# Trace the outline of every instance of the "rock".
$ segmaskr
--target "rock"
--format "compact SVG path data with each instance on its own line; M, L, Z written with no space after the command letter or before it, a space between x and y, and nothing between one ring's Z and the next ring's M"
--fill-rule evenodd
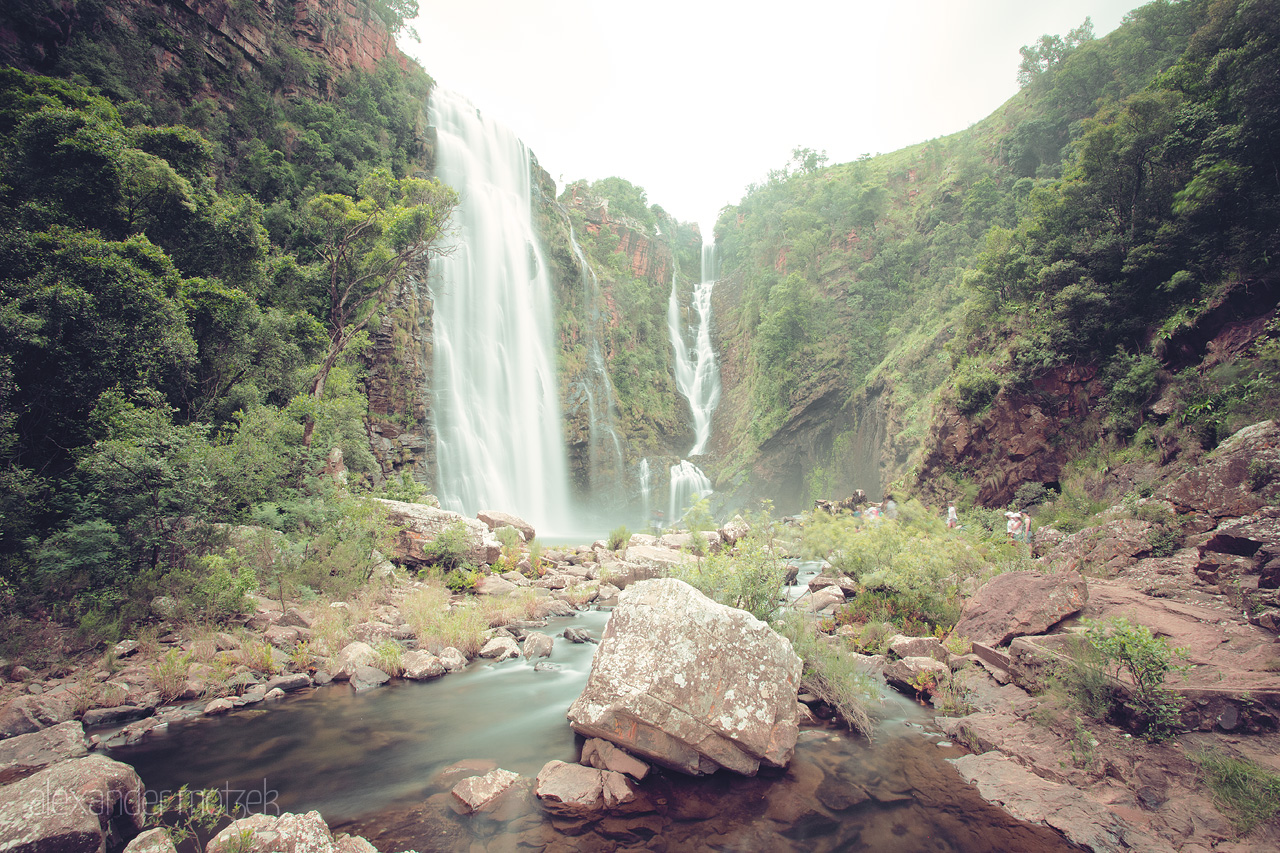
M1275 502L1273 488L1280 475L1280 424L1273 420L1252 425L1237 432L1212 452L1202 463L1162 489L1157 496L1172 502L1181 512L1204 512L1216 518L1238 517L1249 515Z
M488 659L492 659L498 662L511 658L519 656L520 652L519 647L513 638L500 636L490 639L482 648L478 656Z
M277 624L283 627L289 627L311 629L313 626L313 620L294 607L289 607L283 614Z
M353 626L351 632L352 639L375 646L394 638L396 631L395 627L383 621L366 621Z
M110 654L117 659L124 659L136 653L139 644L136 640L126 639L115 644L112 648Z
M98 853L107 848L108 838L132 837L142 829L145 817L142 782L132 767L100 755L90 755L57 763L0 789L0 849L17 852L55 851L59 853Z
M217 715L229 712L235 707L234 703L225 697L221 697L213 700L207 704L203 710L204 715Z
M1031 571L1016 571L999 575L983 585L965 605L960 618L951 635L993 647L1006 644L1014 637L1044 633L1063 619L1082 610L1088 600L1088 586L1083 576L1075 571L1053 574Z
M892 685L908 693L924 692L921 688L926 688L949 676L951 670L946 664L927 656L913 656L894 661L884 668L885 679Z
M1073 786L1046 780L995 751L978 755L968 755L949 760L969 783L976 784L980 796L988 802L1001 807L1018 819L1051 827L1059 831L1070 841L1096 853L1120 853L1134 850L1163 851L1171 848L1125 823L1103 806L1084 796Z
M205 853L336 853L335 839L319 812L312 811L302 815L287 813L277 816L258 814L234 821L209 841L205 848Z
M475 594L488 596L507 595L519 589L518 585L499 575L482 575L477 581L474 588Z
M526 542L532 541L536 536L536 531L532 525L518 517L507 513L487 510L481 510L477 515L477 519L485 524L492 532L503 526L511 526L520 532Z
M567 713L573 728L585 737L600 737L654 762L693 775L707 774L723 767L752 776L762 764L784 767L792 756L798 732L796 695L802 664L786 640L746 612L715 603L684 582L665 578L638 582L624 591L607 625L594 659L587 685Z
M284 627L277 624L266 629L263 634L263 639L272 646L283 649L291 649L298 644L301 635L296 627Z
M578 644L586 642L593 643L597 642L585 629L570 627L563 632L563 637L573 643Z
M657 573L651 577L657 576L669 571L671 567L695 560L692 556L687 553L659 546L634 545L627 548L625 556L627 564L633 564ZM611 578L611 582L622 587L617 578Z
M312 686L311 677L305 673L289 673L271 677L263 686L269 692L274 689L279 689L286 692L290 692Z
M457 649L453 647L446 647L437 654L442 664L448 672L456 672L466 668L467 662L467 658Z
M385 672L375 667L367 665L357 665L351 673L349 679L351 685L357 693L366 691L380 686L390 680L390 676Z
M5 785L30 775L47 766L87 755L87 742L83 728L79 722L68 721L49 728L0 741L0 785Z
M889 639L889 650L900 658L917 657L929 657L946 664L949 659L949 653L935 637L910 637L903 635L895 635Z
M608 741L598 738L590 738L583 745L581 763L588 766L625 774L638 781L644 779L650 769L649 765L626 752Z
M122 705L112 707L91 709L85 712L81 719L84 726L90 728L107 725L112 725L142 718L150 715L154 709L132 705Z
M403 677L412 680L425 680L442 676L446 673L447 669L439 657L423 650L414 650L403 653L401 662L404 669Z
M550 657L554 647L554 641L552 637L546 634L534 631L530 633L524 640L522 652L524 658L529 659L537 657Z
M516 773L502 769L496 769L482 776L471 776L460 781L452 788L452 794L462 806L467 814L485 811L492 806L501 795L519 783L521 777Z
M74 716L74 698L68 690L63 692L38 695L25 694L16 697L0 707L0 739L33 732L68 721Z
M179 609L179 604L177 600L168 596L156 596L150 603L150 608L153 614L161 619L173 619L178 615Z
M519 571L512 570L501 574L499 577L514 584L519 587L527 587L531 586L531 580Z
M163 827L158 827L142 833L133 839L125 848L124 853L177 853L176 847L167 828Z
M533 614L536 618L545 619L556 616L561 617L573 616L577 611L575 607L568 602L558 599L549 598L535 603L533 610Z
M335 680L344 680L349 679L359 666L371 666L377 659L377 654L370 644L360 641L353 641L341 649L338 654L335 662L337 669L334 673Z
M632 533L628 541L627 547L636 546L656 546L658 542L658 537L652 535L639 533Z
M743 519L741 515L735 515L731 521L721 528L719 532L723 541L727 547L731 547L739 540L745 537L750 531L750 525Z
M831 612L846 602L845 593L837 586L832 585L822 587L816 591L801 597L797 602L797 606L805 610L818 613Z
M1155 525L1136 519L1118 519L1069 535L1039 560L1045 572L1064 572L1089 570L1094 573L1119 573L1151 552L1149 536Z
M278 687L267 691L263 697L264 700L269 701L273 701L284 698L286 695L285 691Z
M445 530L460 521L466 528L468 549L465 559L476 565L488 565L497 562L501 554L501 546L487 526L479 520L467 518L457 513L439 509L423 504L415 504L379 499L371 499L387 510L390 524L403 529L391 556L398 562L420 565L429 563L423 549L435 540Z
M535 793L545 809L560 817L591 817L604 810L629 802L635 798L635 791L630 782L619 773L554 760L547 763L538 774L535 785Z

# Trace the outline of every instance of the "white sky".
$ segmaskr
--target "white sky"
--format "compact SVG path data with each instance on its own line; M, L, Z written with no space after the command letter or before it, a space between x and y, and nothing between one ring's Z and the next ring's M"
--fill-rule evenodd
M649 199L682 221L698 221L707 235L721 207L739 201L748 185L785 164L796 146L827 151L832 163L851 161L863 153L883 153L961 130L986 116L1015 93L1020 48L1047 33L1064 35L1090 15L1097 37L1109 33L1140 0L793 0L787 2L680 0L419 0L418 43L403 37L400 43L440 84L464 94L483 111L509 126L527 143L561 190L567 181L620 176L645 189Z

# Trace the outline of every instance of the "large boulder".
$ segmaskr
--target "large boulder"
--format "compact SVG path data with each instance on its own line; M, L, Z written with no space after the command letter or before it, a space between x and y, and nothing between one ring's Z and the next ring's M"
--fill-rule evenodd
M694 775L709 774L723 767L745 775L754 775L761 764L784 767L792 756L799 730L796 697L802 664L787 641L747 612L718 604L682 581L663 577L633 584L621 594L596 652L587 685L568 711L569 721L580 735L605 739L663 766Z
M88 751L86 738L81 722L68 721L44 730L21 735L0 741L0 786L30 775L48 766L85 755Z
M22 694L0 707L0 739L33 732L68 721L74 716L75 697L69 690L36 694Z
M205 853L365 853L376 850L365 839L344 835L334 836L318 811L312 811L302 815L291 813L277 815L257 814L234 821L217 834L205 847Z
M482 510L477 515L477 519L487 525L490 530L494 531L505 526L511 526L520 532L526 542L532 541L536 535L535 528L528 522L516 516L502 512L487 510Z
M501 554L501 546L485 523L456 513L427 505L380 499L373 500L388 512L388 522L403 528L391 555L401 563L424 564L428 562L424 549L436 540L442 532L459 522L464 525L467 535L468 550L465 559L476 565L496 563Z
M132 767L99 755L90 755L57 763L0 789L0 851L56 851L60 853L99 853L138 833L143 827L144 818L142 782Z
M1069 535L1045 554L1039 561L1045 570L1051 572L1079 572L1088 569L1095 573L1117 574L1151 552L1149 536L1155 526L1149 522L1136 519L1116 519Z
M1247 516L1276 501L1276 485L1280 480L1280 424L1272 420L1255 424L1238 431L1209 455L1205 461L1162 489L1157 495L1172 503L1182 512L1199 512L1218 518Z
M991 647L1007 644L1014 637L1041 634L1065 618L1082 610L1088 600L1088 584L1079 572L1044 573L1036 571L1019 571L1000 574L982 586L966 604L951 634Z
M657 545L629 545L625 554L625 563L646 568L655 573L649 577L664 575L674 566L692 561L696 559L689 553ZM610 576L609 580L619 586L624 586L616 579Z

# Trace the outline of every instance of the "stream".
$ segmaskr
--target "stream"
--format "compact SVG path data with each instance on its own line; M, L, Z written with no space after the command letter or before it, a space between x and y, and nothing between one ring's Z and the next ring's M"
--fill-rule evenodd
M929 710L887 689L876 715L878 726L872 743L832 728L804 728L791 765L747 778L724 772L700 779L656 770L642 785L635 813L612 814L593 824L550 817L529 795L491 815L461 816L454 811L450 789L462 777L501 767L531 778L551 759L575 762L581 742L565 720L565 711L586 683L595 644L572 644L559 635L571 625L599 637L609 613L587 611L551 621L543 631L557 637L554 653L538 667L519 659L499 663L481 662L432 682L399 681L358 695L346 684L334 684L219 717L203 717L153 732L139 744L110 750L111 757L133 765L150 791L175 791L180 785L220 789L265 813L320 811L335 831L362 835L382 851L502 851L630 849L732 851L1065 851L1077 849L1052 830L1018 822L983 801L944 759L965 754L938 733ZM463 761L471 770L448 769Z

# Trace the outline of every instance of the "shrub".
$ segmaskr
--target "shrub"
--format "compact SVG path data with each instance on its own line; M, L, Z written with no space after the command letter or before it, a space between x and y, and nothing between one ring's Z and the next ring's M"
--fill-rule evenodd
M468 557L470 549L469 531L465 523L460 520L454 522L447 527L430 543L423 548L424 554L429 563L447 570L458 569Z
M404 650L400 643L393 639L385 639L375 647L375 659L374 666L391 676L401 676L404 672L404 666L402 660Z
M988 406L999 391L1000 385L999 377L991 368L970 363L965 365L956 372L955 384L957 407L962 414L972 416Z
M1019 486L1014 495L1011 505L1024 509L1044 503L1053 493L1040 482L1026 482Z
M187 673L191 660L189 655L179 649L170 649L154 663L150 667L150 674L163 702L168 702L180 695L185 688Z
M621 525L610 532L608 540L608 548L613 551L618 551L626 547L629 542L631 533L625 525Z
M428 587L416 591L405 599L401 607L402 614L417 636L420 648L436 654L447 647L454 647L470 658L478 653L483 644L484 631L489 628L488 619L479 607L470 603L455 607L450 606L447 592L437 587Z
M857 659L837 645L830 645L819 637L814 625L800 617L793 615L779 626L779 630L791 643L794 650L804 663L800 687L829 705L850 729L869 737L873 727L870 716L866 709L867 703L879 698L875 680L859 667Z
M472 591L480 578L484 573L469 565L465 564L457 568L449 570L443 574L443 581L447 588L456 593L464 593Z
M1169 671L1186 669L1172 661L1187 658L1187 650L1178 648L1171 649L1163 639L1155 637L1145 625L1132 625L1122 618L1105 622L1087 622L1086 642L1099 654L1104 670L1117 679L1122 674L1127 675L1133 685L1128 705L1136 714L1143 728L1142 735L1153 743L1169 739L1180 722L1180 709L1175 698L1163 685Z

